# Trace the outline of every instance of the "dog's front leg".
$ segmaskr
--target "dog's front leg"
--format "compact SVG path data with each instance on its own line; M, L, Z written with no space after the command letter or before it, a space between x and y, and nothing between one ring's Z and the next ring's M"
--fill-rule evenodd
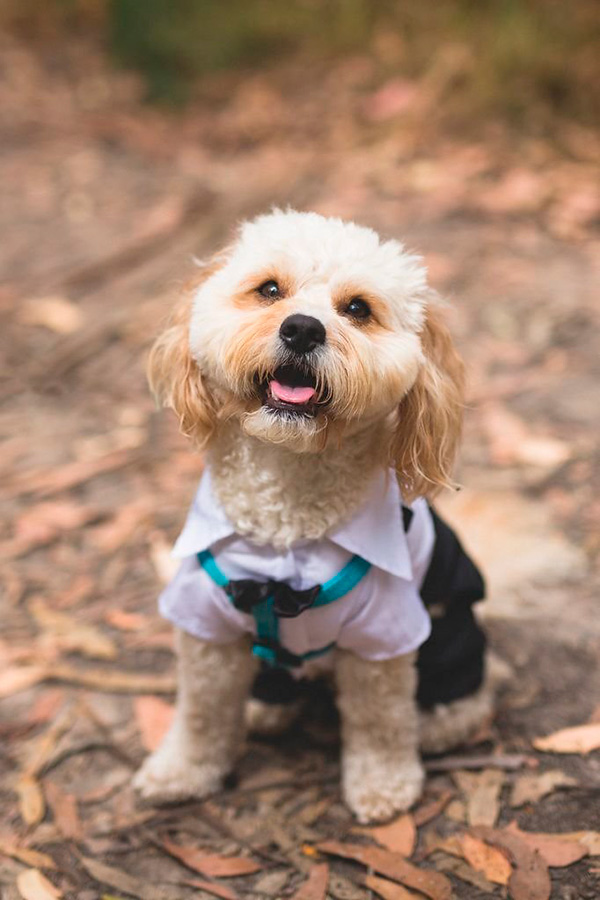
M362 824L390 818L393 814L407 809L421 796L423 773L418 750L418 718L415 697L416 684L415 653L381 661L368 661L346 651L337 651L336 676L338 688L338 703L342 720L342 788L345 801Z
M143 799L159 803L207 796L220 788L224 778L233 768L244 738L244 703L249 693L256 667L247 639L225 644L206 643L181 630L177 635L179 661L178 668L178 697L174 720L160 747L146 760L134 779L134 787Z

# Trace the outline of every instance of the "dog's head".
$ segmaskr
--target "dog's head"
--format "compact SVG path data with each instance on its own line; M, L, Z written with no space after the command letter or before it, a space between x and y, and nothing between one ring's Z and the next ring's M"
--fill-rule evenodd
M436 486L447 483L461 421L462 365L446 331L431 306L433 300L420 259L407 253L397 241L383 240L371 229L310 213L276 211L242 225L236 241L205 267L201 282L176 312L170 326L157 340L150 358L150 381L157 397L177 412L183 431L204 447L222 420L235 418L247 434L303 452L316 452L335 436L337 440L385 420L391 423L389 451L408 496L431 493Z

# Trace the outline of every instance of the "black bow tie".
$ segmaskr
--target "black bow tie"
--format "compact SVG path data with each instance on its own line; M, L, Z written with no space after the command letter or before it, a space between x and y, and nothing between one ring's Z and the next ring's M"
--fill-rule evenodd
M320 591L320 585L303 591L295 590L285 583L273 581L257 582L250 579L243 579L235 581L230 581L225 589L236 608L245 613L251 613L254 606L270 597L274 598L273 609L275 615L281 618L291 618L296 617L313 605Z

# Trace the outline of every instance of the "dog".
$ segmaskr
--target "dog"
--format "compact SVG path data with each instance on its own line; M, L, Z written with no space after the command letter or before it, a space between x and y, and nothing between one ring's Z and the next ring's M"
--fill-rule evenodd
M422 260L369 228L314 213L276 210L243 224L234 241L202 268L198 284L183 299L150 353L149 380L158 402L175 410L182 430L205 455L205 473L174 553L182 559L179 571L160 599L161 612L177 626L179 690L174 721L163 742L138 771L133 785L145 801L162 802L205 797L221 788L243 746L246 727L273 732L289 723L298 709L294 690L298 677L334 668L342 736L342 789L345 802L361 823L382 821L416 803L425 779L419 751L440 752L465 741L491 716L498 679L486 660L485 638L471 608L484 594L483 578L455 536L428 503L441 487L453 487L451 471L461 432L464 368L444 322L442 303L428 286Z

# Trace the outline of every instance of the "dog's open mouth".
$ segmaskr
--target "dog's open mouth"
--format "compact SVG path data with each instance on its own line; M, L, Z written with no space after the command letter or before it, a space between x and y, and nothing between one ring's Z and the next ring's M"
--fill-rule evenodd
M263 403L268 409L278 412L290 413L294 415L314 416L319 402L316 378L312 373L293 365L279 366L262 384Z

